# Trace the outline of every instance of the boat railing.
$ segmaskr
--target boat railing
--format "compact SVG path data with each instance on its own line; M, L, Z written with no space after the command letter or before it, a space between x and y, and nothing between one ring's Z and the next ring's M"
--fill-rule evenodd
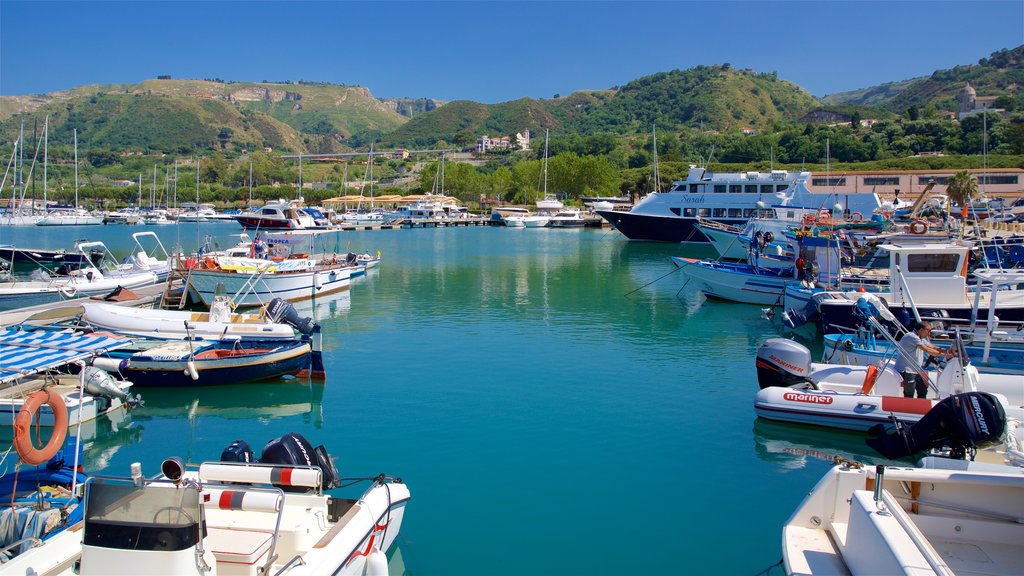
M743 229L739 227L720 222L710 219L698 216L697 221L698 225L706 228L719 230L732 233L738 234L742 233Z

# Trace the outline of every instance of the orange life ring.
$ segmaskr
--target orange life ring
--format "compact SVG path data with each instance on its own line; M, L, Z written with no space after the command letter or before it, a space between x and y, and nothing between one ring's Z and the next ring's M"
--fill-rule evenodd
M927 233L928 225L926 221L921 219L917 219L910 223L909 228L909 232L913 234L921 235Z
M850 218L852 222L861 222L863 219L863 215L859 212L855 212L851 214L851 218Z
M861 391L862 394L869 394L871 391L877 379L879 372L878 366L870 365L867 370Z
M14 423L14 444L17 452L22 461L30 465L39 465L48 462L57 452L63 444L67 435L68 415L66 405L60 395L46 390L39 390L29 395L19 412ZM53 433L45 446L41 448L36 448L31 437L30 428L34 418L44 403L50 406L54 416Z

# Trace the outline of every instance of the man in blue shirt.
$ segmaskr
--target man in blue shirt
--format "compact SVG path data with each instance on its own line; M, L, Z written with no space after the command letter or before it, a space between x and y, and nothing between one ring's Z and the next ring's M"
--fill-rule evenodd
M913 398L916 392L918 398L926 398L928 390L928 385L922 374L922 366L925 354L933 356L941 356L947 359L953 356L952 349L944 350L933 345L927 339L932 327L928 322L918 321L912 327L901 339L899 343L899 352L896 356L895 369L902 374L904 397Z

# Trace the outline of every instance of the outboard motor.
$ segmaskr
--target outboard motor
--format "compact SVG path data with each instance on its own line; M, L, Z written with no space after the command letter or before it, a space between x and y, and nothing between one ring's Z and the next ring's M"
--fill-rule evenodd
M756 357L756 367L759 385L761 389L772 387L790 387L809 384L813 384L810 378L811 366L811 353L806 347L792 340L781 338L770 338L759 348Z
M86 392L96 397L100 397L120 400L124 403L130 405L137 405L142 403L140 397L126 392L117 385L109 373L99 368L92 366L86 366L84 369L84 387Z
M308 336L312 334L315 324L312 318L308 317L301 317L292 304L285 300L280 298L275 298L267 305L267 315L273 322L280 323L285 323L294 327L301 333Z
M255 461L253 452L249 444L244 440L236 440L223 449L220 459L221 462L237 462L250 463Z
M887 432L885 424L874 425L869 431L870 437L866 439L867 444L887 458L894 459L905 457L929 449L948 450L953 458L963 459L967 452L997 444L1006 427L1006 418L1002 405L995 396L982 392L968 392L948 397L938 403L916 423L908 427L897 421L894 429Z
M340 476L330 456L322 444L314 449L307 439L300 434L292 432L270 441L264 446L261 456L261 463L270 464L301 466L314 466L320 468L323 474L323 489L327 490L340 485ZM287 491L289 487L281 487Z

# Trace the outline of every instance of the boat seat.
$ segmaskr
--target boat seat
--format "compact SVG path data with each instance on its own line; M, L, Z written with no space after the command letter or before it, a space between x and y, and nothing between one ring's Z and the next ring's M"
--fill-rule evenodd
M272 547L273 534L269 533L229 528L208 527L205 545L213 554L217 561L217 574L228 576L254 576L258 574L258 570L266 563L268 553Z

